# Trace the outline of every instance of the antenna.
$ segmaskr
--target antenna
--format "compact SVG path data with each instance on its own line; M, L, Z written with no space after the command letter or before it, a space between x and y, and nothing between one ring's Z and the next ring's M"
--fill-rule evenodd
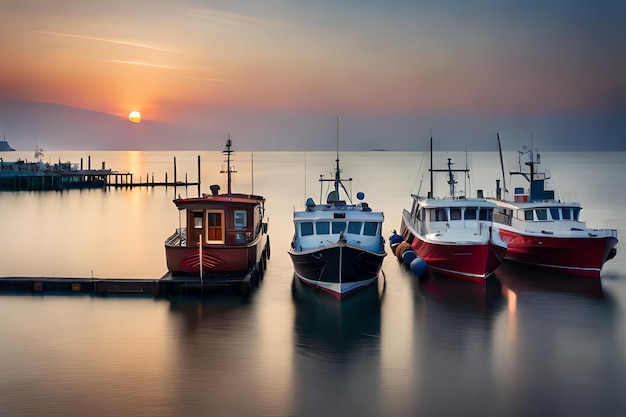
M434 183L433 174L433 140L432 135L431 133L430 144L430 194L429 198L434 198L433 181Z
M500 161L502 173L503 189L506 194L508 191L506 185L505 174L503 160L502 149L500 140L499 133L497 133L498 145L499 149Z

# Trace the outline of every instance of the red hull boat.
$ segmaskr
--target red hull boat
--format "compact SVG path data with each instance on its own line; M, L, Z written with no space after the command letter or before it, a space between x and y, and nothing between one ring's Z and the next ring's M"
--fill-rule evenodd
M591 278L600 278L601 270L605 262L616 256L617 229L598 229L588 228L585 222L580 220L581 205L577 202L564 202L555 198L555 191L545 189L546 180L550 178L544 173L536 172L540 161L539 153L532 149L520 152L520 170L509 174L525 177L529 184L529 188L519 187L515 188L513 202L498 198L493 200L498 207L494 216L494 225L499 231L502 238L507 244L508 248L505 259L573 275ZM529 172L521 172L521 157L528 153L529 161L524 164L529 167ZM498 197L503 194L498 182L496 193Z
M481 197L473 198L459 197L455 196L455 185L454 172L470 172L466 169L457 170L451 169L452 163L448 158L448 169L432 169L432 141L431 143L431 189L433 181L432 172L447 172L450 195L443 198L433 198L432 188L428 197L413 196L413 204L411 210L404 210L401 225L400 234L419 258L423 259L430 270L457 278L478 282L484 281L502 263L507 245L501 240L497 231L493 229L492 215L496 205Z

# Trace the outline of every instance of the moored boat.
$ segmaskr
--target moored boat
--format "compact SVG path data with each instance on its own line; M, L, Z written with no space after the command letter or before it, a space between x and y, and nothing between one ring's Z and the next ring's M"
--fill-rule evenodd
M364 200L364 194L360 191L356 196L360 202L354 204L343 183L353 180L341 178L338 149L333 179L319 178L320 186L329 181L333 184L332 191L327 195L326 203L316 204L312 198L307 199L304 211L294 211L293 219L295 230L289 253L297 277L301 282L329 293L340 300L355 291L377 282L386 253L382 236L383 212L374 212ZM340 197L342 189L347 200Z
M225 286L243 283L241 288L249 290L250 279L256 283L261 279L270 255L270 246L265 219L265 197L251 194L233 193L231 187L231 165L232 143L229 138L223 153L227 155L227 167L228 183L227 192L220 194L218 185L211 185L211 194L190 198L178 198L173 201L179 211L181 226L165 242L167 268L173 277L182 276L199 276L202 286Z
M602 229L590 228L580 218L582 207L579 202L566 202L556 198L554 190L547 190L545 185L550 176L545 172L539 172L538 167L541 160L539 153L531 148L519 152L520 158L519 171L510 172L511 176L521 176L527 181L528 187L515 187L512 201L502 197L502 189L497 184L496 197L493 201L498 207L494 215L494 226L498 229L503 240L509 244L505 259L572 275L599 279L604 263L616 256L617 229ZM529 158L524 163L528 170L523 173L521 159L524 154ZM504 193L508 192L504 183Z
M455 195L455 172L469 173L469 169L452 169L452 162L449 157L447 169L432 169L432 140L431 138L431 160L430 177L431 189L426 197L412 194L412 206L410 210L404 209L401 222L400 235L416 254L427 263L429 269L441 274L471 281L481 282L495 271L502 262L506 249L506 244L501 240L497 230L493 229L492 213L496 205L479 196L475 198ZM442 198L434 198L433 179L433 172L444 172L448 174L448 183L450 187L450 194Z

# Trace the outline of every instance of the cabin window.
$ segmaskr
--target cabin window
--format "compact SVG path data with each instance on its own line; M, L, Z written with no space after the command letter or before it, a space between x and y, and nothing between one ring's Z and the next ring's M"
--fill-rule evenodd
M435 210L435 220L438 221L446 221L448 220L447 211L446 209L441 208Z
M472 207L469 207L465 209L465 220L474 220L477 218L476 213L477 209Z
M562 211L562 216L563 220L571 220L572 218L572 212L571 208L563 208Z
M363 234L367 236L374 236L377 234L378 224L377 222L365 222L364 225L364 229Z
M578 221L579 219L580 209L578 208L573 208L573 214L574 220Z
M348 224L348 233L355 234L361 234L362 222L350 221Z
M332 233L334 234L338 234L346 229L346 222L343 222L335 221L333 222L332 223Z
M450 220L461 220L461 209L459 208L451 208L450 211Z
M311 222L304 222L300 223L300 232L301 236L308 236L313 235L313 223Z
M316 234L321 235L326 235L330 233L330 227L329 222L325 221L321 221L323 222L317 222L316 225Z
M194 229L202 229L202 223L203 213L201 212L193 212L193 225Z
M536 211L537 219L540 221L546 221L547 219L547 209L543 208L541 209L537 209Z
M488 221L492 219L492 210L483 208L478 210L479 218L479 220Z
M528 221L530 221L534 220L533 214L533 210L525 210L524 213L524 219Z
M206 242L223 242L223 211L207 211L206 218Z
M560 220L560 210L557 208L550 208L550 213L553 220Z
M246 228L247 226L247 211L245 210L234 210L234 227L235 229L239 229Z

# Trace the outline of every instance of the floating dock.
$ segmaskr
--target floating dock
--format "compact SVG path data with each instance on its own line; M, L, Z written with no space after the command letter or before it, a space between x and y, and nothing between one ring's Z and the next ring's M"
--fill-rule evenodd
M159 279L148 279L83 278L55 277L0 277L0 293L28 293L34 295L82 295L103 296L126 295L147 296L155 298L177 295L191 295L195 296L229 290L239 292L243 298L249 298L253 290L263 278L263 272L255 266L243 274L226 276L206 276L201 280L199 276L181 277L168 274Z

